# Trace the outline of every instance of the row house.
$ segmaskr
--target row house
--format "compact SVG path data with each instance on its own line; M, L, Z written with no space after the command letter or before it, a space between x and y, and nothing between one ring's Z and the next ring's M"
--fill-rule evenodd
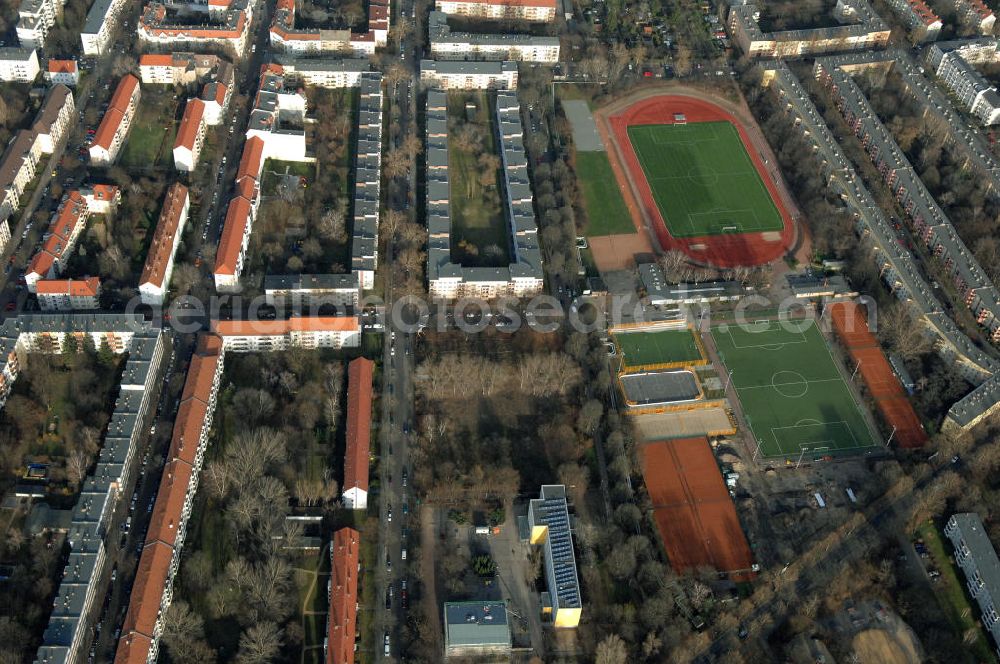
M887 4L901 17L914 40L918 42L927 42L936 40L940 34L943 24L941 19L928 5L924 0L887 0Z
M961 23L970 27L982 35L992 35L996 20L996 16L983 0L951 0L951 4Z
M358 316L295 316L286 320L212 320L211 331L222 338L224 349L233 352L266 352L300 348L309 349L355 347L360 346L360 322Z
M144 304L159 306L163 305L169 286L175 258L189 213L190 199L188 188L180 183L174 183L168 188L139 283L140 298Z
M18 9L18 20L16 26L17 41L24 47L32 49L42 49L49 31L63 14L64 0L21 0Z
M359 635L357 625L359 603L358 582L361 574L360 551L360 533L354 529L345 527L336 531L331 541L330 554L330 576L327 589L329 610L327 628L327 636L324 643L326 664L354 664Z
M47 64L46 73L46 78L51 85L61 84L70 87L74 87L78 84L80 75L78 62L76 60L50 59Z
M193 171L198 162L204 143L207 127L205 120L205 105L202 100L195 98L188 100L178 129L173 148L173 155L175 168L180 171L187 172Z
M997 603L1000 599L1000 560L979 515L975 513L956 513L950 517L943 530L953 546L955 562L962 570L966 580L966 590L978 605L983 626L992 638L995 650L1000 654L1000 615Z
M390 6L387 0L374 0L368 4L367 32L356 33L349 29L296 28L296 8L294 0L278 0L269 33L271 45L279 52L296 55L350 55L354 57L372 56L376 48L385 47L388 41Z
M559 61L560 53L560 42L558 37L534 36L528 34L506 33L495 34L489 33L475 33L452 31L447 22L447 15L439 11L431 11L428 17L428 31L430 42L430 55L436 60L504 60L524 62L555 63Z
M830 63L818 60L816 66L817 75L829 85L837 100L837 106L864 145L871 160L906 212L918 237L922 238L929 249L951 274L954 284L974 315L994 342L1000 342L1000 294L973 255L958 235L950 221L930 194L889 131L879 120L867 99L848 74Z
M730 34L743 51L752 58L761 57L775 58L800 57L838 51L862 51L887 47L890 36L890 28L877 14L867 0L838 0L834 12L835 17L843 23L839 26L765 33L759 26L761 11L754 0L730 0L728 21Z
M253 19L253 11L254 3L247 0L235 0L224 10L207 14L208 22L192 25L181 19L175 21L165 4L158 2L151 2L145 6L139 18L138 32L140 43L159 48L203 48L207 46L217 46L225 49L234 57L240 58L245 55Z
M168 454L150 520L115 657L115 663L124 664L156 662L164 617L172 601L174 579L178 569L188 521L193 505L217 398L224 362L224 348L219 337L204 334L199 337L181 396L181 403L175 422Z
M369 469L372 401L372 387L374 363L366 358L356 358L348 364L347 418L346 425L346 448L344 462L344 481L342 487L342 497L345 509L366 510L369 486Z
M237 185L236 194L230 201L218 247L213 272L216 289L221 292L237 292L240 287L239 281L245 261L253 223L260 200L259 181L263 167L265 143L261 138L254 136L246 140L237 173Z
M67 311L100 309L101 283L99 277L88 277L81 279L47 279L36 283L36 293L41 311Z
M445 14L458 16L464 18L498 20L518 20L534 22L551 22L555 20L556 12L556 0L436 0L435 5L436 10Z
M516 62L508 61L468 61L428 60L420 61L420 81L426 86L443 90L456 89L470 90L475 89L516 89L518 80L518 67Z
M126 5L126 0L95 0L89 10L80 34L83 53L88 56L99 56L107 54L111 49L112 39L122 13Z
M110 165L115 162L126 139L139 105L141 94L139 79L131 74L127 74L119 82L95 135L89 151L91 162L97 165Z

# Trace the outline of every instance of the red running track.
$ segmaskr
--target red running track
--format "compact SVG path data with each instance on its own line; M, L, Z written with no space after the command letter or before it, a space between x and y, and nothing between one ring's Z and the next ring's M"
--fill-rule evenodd
M794 240L794 222L779 191L742 123L732 115L713 103L691 97L665 94L639 101L608 119L621 156L640 198L640 204L653 222L653 229L664 250L679 250L696 261L720 267L753 266L766 264L778 259L790 249ZM658 124L674 124L674 113L684 113L687 123L717 121L727 121L735 126L759 174L782 217L784 225L778 239L765 239L765 233L748 233L676 238L671 235L656 203L627 133L628 126ZM628 182L621 182L622 188L628 190ZM636 225L642 227L641 218Z

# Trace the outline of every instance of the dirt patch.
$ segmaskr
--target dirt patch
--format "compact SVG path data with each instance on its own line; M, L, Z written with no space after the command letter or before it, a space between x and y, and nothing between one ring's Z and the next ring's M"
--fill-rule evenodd
M852 646L860 664L915 664L921 661L918 650L912 639L912 635L905 631L896 630L891 633L880 629L871 629L858 633L852 641Z
M627 269L634 269L637 263L636 256L643 254L653 254L654 250L645 234L634 233L632 234L622 234L589 238L589 243L596 267L602 274L611 271Z

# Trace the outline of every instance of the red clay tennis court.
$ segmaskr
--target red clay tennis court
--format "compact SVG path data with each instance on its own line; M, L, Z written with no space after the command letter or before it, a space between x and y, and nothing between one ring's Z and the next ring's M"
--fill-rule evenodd
M643 475L654 509L654 517L672 567L678 572L705 566L713 567L721 572L732 573L735 580L751 577L752 556L733 504L706 437L698 437L653 442L642 445Z
M676 249L699 261L722 267L763 265L779 258L792 246L794 238L794 222L772 176L741 122L716 104L689 96L664 94L638 101L619 113L609 116L608 122L628 177L634 184L640 200L639 204L653 222L652 228L664 250ZM674 124L681 115L687 123L726 121L735 126L745 147L772 200L780 212L784 225L780 232L735 233L730 235L713 235L679 238L672 236L653 197L652 191L628 135L628 127L637 125ZM613 150L608 153L613 163L617 161L617 156ZM622 190L629 191L628 183L622 182ZM620 170L614 168L616 175L624 175ZM637 228L642 228L641 220L637 220Z
M827 310L837 334L853 359L858 365L858 369L877 407L888 425L894 428L893 440L902 448L918 448L926 444L928 437L919 418L913 409L875 337L868 328L867 315L856 302L838 302L828 305Z

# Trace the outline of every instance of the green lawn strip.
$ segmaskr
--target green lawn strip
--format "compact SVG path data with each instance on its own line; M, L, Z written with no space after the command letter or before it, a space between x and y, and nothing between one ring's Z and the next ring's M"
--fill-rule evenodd
M576 172L583 194L588 221L587 226L587 236L594 237L617 234L629 234L637 232L625 203L617 180L612 170L607 154L603 152L582 152L578 151L575 158Z
M615 335L615 339L624 356L626 366L634 366L696 360L701 359L702 355L696 342L692 331L687 329L663 330L655 332L634 332Z
M918 535L923 541L941 574L937 583L932 584L937 599L957 635L961 638L969 629L976 629L976 641L969 646L980 662L997 662L996 657L987 640L978 617L979 612L967 596L962 574L956 567L952 560L950 550L934 523L926 522L918 528Z
M713 328L712 334L727 372L731 371L731 382L736 388L745 415L764 456L797 457L803 449L819 454L851 453L875 445L863 414L837 367L824 338L814 325L800 331L774 327L752 330L731 326Z
M683 125L645 125L628 127L628 135L659 210L673 237L691 237L738 232L780 231L783 227L783 220L735 127L730 122L706 122Z
M154 97L141 100L124 147L121 160L123 166L137 168L163 168L171 166L173 162L173 146L176 138L177 126L174 114L176 107L176 101L165 102Z

